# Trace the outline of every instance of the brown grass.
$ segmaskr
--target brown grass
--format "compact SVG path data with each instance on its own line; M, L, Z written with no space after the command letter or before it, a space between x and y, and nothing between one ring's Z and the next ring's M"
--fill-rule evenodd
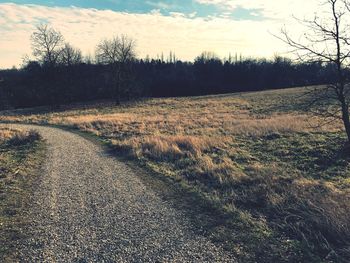
M40 137L39 133L33 130L26 131L18 129L4 128L0 128L0 143L8 143L11 145L19 145L31 142L33 142L40 139Z
M54 113L21 115L5 112L0 120L7 121L24 121L32 123L44 123L70 125L105 136L113 137L118 136L128 137L144 135L198 135L211 136L232 135L261 136L273 133L278 133L320 131L336 131L342 128L341 123L333 123L319 127L321 119L304 112L289 109L285 110L284 106L292 105L294 97L300 94L300 88L280 91L269 91L262 93L246 93L235 95L198 97L190 99L180 98L158 99L151 99L144 102L136 103L122 107L104 107L100 104L95 107L71 109L66 111ZM267 109L271 108L271 112L263 113L256 113L260 108Z
M151 134L155 132L169 134L214 134L218 135L227 134L231 135L262 136L274 133L300 132L317 131L335 131L341 129L341 124L323 126L319 126L320 120L304 114L275 114L271 116L253 116L246 112L223 113L193 112L188 112L181 114L171 114L164 116L157 115L151 116L140 114L125 113L100 115L89 115L60 118L53 118L50 122L73 125L81 129L92 131L100 131L107 130L111 133L131 131L129 132L133 134Z
M221 144L215 138L209 137L197 137L193 136L173 135L164 136L163 134L158 136L145 136L137 138L133 138L125 140L122 143L117 140L112 140L113 144L120 147L123 149L131 151L135 156L139 156L146 155L152 158L159 160L174 160L183 157L196 158L202 155L204 151L210 151L211 148Z
M17 134L21 133L21 131L7 128L0 128L0 141L6 141L10 139Z

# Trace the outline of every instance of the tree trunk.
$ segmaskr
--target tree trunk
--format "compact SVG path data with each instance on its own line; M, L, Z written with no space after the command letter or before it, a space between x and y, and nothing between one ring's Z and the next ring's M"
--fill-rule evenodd
M115 92L115 101L116 105L120 105L120 80L118 80Z
M120 67L118 70L117 78L116 83L117 81L116 86L115 94L114 98L115 96L115 101L116 105L120 105L120 93L121 87L120 89L121 85L121 78Z
M119 67L117 63L113 63L112 66L111 70L112 72L112 79L113 83L111 93L112 98L114 101L116 105L120 105L120 71Z
M349 108L347 104L344 99L344 101L341 101L342 105L342 118L346 132L348 138L348 142L350 142L350 123L349 112Z

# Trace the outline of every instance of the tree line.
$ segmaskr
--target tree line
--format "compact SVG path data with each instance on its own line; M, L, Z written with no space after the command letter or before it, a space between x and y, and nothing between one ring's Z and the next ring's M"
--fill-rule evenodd
M21 69L0 70L0 107L27 107L47 105L55 107L67 103L107 99L113 99L118 105L121 100L127 100L144 97L190 96L262 90L329 83L332 79L334 68L332 64L315 61L302 63L278 56L270 60L232 57L223 60L211 52L203 52L192 62L178 60L173 52L166 61L163 56L156 59L137 59L134 40L124 35L102 40L97 46L95 58L84 58L80 49L73 46L65 41L61 33L48 25L39 25L31 37L32 48L34 59L27 59Z

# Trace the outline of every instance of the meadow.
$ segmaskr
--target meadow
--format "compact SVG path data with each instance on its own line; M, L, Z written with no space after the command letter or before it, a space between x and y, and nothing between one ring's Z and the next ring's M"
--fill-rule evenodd
M218 219L219 223L210 229L208 234L214 241L224 243L228 249L234 251L238 258L246 262L270 262L274 260L278 262L345 262L350 256L350 204L349 149L344 147L346 140L341 123L335 122L320 125L324 120L304 109L301 102L304 88L185 98L148 99L125 103L119 107L107 102L78 105L62 106L57 112L41 108L2 112L0 121L59 125L94 134L110 145L118 154L131 159L151 171L167 178L199 196L211 206L218 208L227 216Z

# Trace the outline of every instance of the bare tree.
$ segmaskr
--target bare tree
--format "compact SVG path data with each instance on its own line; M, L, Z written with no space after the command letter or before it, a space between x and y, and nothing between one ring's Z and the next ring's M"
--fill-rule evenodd
M221 61L218 55L213 52L209 51L203 51L200 55L195 58L195 62L208 63L208 62L217 61Z
M131 69L132 63L136 57L135 52L135 43L133 39L131 39L124 35L120 36L117 36L109 40L104 40L99 43L96 49L96 57L98 62L101 63L106 64L111 66L112 73L115 84L114 94L114 98L117 104L121 103L120 102L120 95L122 88L126 88L130 81Z
M64 39L61 33L53 28L46 24L41 24L36 27L36 31L33 32L31 36L31 42L33 51L33 55L37 58L38 62L45 66L45 73L43 78L45 81L46 89L47 87L48 101L52 107L59 107L59 105L62 101L63 94L62 90L63 86L56 67L59 61L60 56L64 43Z
M52 28L46 24L41 24L36 27L36 31L31 35L31 40L32 44L33 54L41 63L46 64L50 66L54 66L57 62L62 47L64 42L64 39L61 33Z
M316 109L317 113L324 117L325 121L339 119L343 122L349 142L350 142L350 124L349 113L350 89L348 71L350 64L350 37L349 33L350 9L347 0L327 0L324 4L328 11L320 16L316 15L312 20L297 20L304 26L306 30L302 36L296 40L286 29L282 29L282 37L278 37L291 47L300 60L308 62L317 62L326 64L334 69L334 76L328 80L326 87L318 87L314 88L307 93L309 99L309 106Z
M77 48L75 48L71 45L69 43L65 43L63 48L59 51L59 63L64 65L69 66L78 64L82 63L82 61L83 59L81 50Z

